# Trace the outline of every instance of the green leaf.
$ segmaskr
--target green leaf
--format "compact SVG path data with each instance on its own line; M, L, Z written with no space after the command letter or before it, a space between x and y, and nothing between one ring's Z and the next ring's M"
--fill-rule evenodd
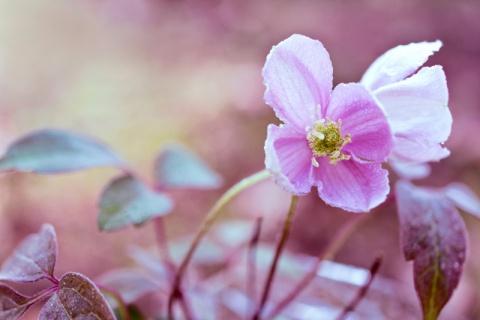
M222 183L222 177L205 164L200 158L190 151L183 147L177 144L170 144L163 148L157 158L155 165L155 180L157 188L184 188L207 189L218 188Z
M9 146L6 153L0 159L0 170L7 171L13 170L18 171L33 172L41 174L53 174L104 166L126 167L124 161L106 146L95 140L78 134L66 131L53 129L46 129L33 132L17 140Z
M173 207L173 203L168 196L160 193L155 193L131 175L127 174L116 178L109 184L103 192L100 198L99 205L100 212L98 218L98 224L100 229L104 231L111 231L123 228L133 224L139 225L154 217L162 216L170 212Z

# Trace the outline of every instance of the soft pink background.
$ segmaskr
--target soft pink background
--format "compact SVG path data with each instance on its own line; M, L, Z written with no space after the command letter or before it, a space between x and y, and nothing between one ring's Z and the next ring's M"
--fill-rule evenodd
M263 168L263 147L267 124L278 121L262 99L263 90L261 69L270 48L293 33L301 33L324 42L333 62L335 83L358 81L368 66L379 54L399 44L440 39L445 46L427 62L444 65L450 92L450 106L454 119L452 134L446 145L452 152L451 157L433 166L433 175L420 184L442 186L452 181L463 181L480 192L480 3L473 1L305 1L226 1L96 0L74 1L46 0L0 1L0 145L3 149L18 136L38 128L59 127L94 136L111 145L150 182L154 157L163 143L173 140L185 143L225 177L227 186ZM108 234L98 233L96 226L96 200L103 187L117 172L112 169L96 169L85 172L53 176L39 176L24 174L0 174L0 262L6 257L26 234L37 231L44 222L52 223L57 230L60 247L57 276L72 269L93 278L110 268L133 264L124 252L130 244L151 247L155 241L151 225ZM386 254L381 273L411 285L411 265L404 262L401 254L394 205L386 207L355 235L338 257L339 261L368 267L379 250ZM316 255L349 214L326 206L314 193L301 199L289 248ZM228 210L230 217L246 219L265 214L265 239L273 241L288 203L288 196L269 182L243 194ZM480 240L480 221L465 215L470 235L470 250L461 287L448 307L472 319L479 319L480 256L476 247ZM208 207L220 195L220 191L176 191L177 208L167 219L169 236L176 237L195 231Z

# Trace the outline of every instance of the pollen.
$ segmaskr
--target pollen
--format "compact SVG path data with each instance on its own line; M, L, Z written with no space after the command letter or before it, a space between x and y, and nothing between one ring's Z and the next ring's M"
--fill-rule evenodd
M326 120L324 119L318 121L314 124L313 128L309 127L306 128L307 134L306 136L308 143L313 155L312 160L312 164L316 167L320 166L315 158L319 157L329 157L330 163L335 164L342 160L347 160L351 157L342 153L342 148L347 144L351 142L351 136L348 134L342 137L341 130L341 119L333 123L327 116Z

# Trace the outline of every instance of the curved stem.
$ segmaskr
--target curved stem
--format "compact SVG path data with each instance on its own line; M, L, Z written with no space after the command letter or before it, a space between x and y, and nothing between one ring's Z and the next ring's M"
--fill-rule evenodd
M333 239L325 249L318 257L316 262L312 269L308 272L296 287L280 301L273 311L269 313L266 319L271 319L278 315L281 311L287 307L315 277L323 260L332 260L334 257L354 232L366 221L373 215L370 213L366 213L364 214L356 214L338 230Z
M183 313L185 317L185 319L191 320L195 320L191 311L188 304L186 303L185 298L181 298L179 302L181 307L183 311Z
M270 173L265 170L263 170L255 174L242 180L229 189L221 196L210 210L207 215L182 261L178 269L173 282L171 291L168 302L168 315L169 319L173 320L173 305L176 299L182 297L182 295L179 287L184 273L192 257L202 238L209 230L220 215L221 209L235 196L240 192L248 187L253 185L269 177Z
M55 285L58 285L59 284L59 280L53 275L51 275L47 274L46 276L46 280L47 279Z
M271 267L265 283L264 290L260 302L256 311L251 320L256 320L260 319L261 314L263 310L269 295L274 276L277 269L278 262L289 235L296 203L299 197L296 196L292 196L291 204L284 224L282 233L280 241L279 241Z
M29 302L27 303L30 305L35 303L51 295L57 291L59 286L55 285L54 286L47 288L39 292L30 298Z

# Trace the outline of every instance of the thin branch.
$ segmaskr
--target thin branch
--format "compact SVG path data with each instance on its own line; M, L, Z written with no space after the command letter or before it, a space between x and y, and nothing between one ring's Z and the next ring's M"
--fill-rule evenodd
M364 214L356 214L345 224L338 230L333 239L325 249L318 257L316 262L312 269L308 272L296 287L279 302L272 312L269 313L265 319L271 319L278 315L283 310L295 299L316 276L323 260L332 260L337 253L343 246L353 233L366 221L372 216L372 213L366 213Z
M185 297L182 297L179 301L180 307L181 307L185 317L185 319L192 320L196 319L194 318L192 313L185 299Z
M42 300L48 297L54 293L58 290L58 286L56 285L53 286L48 288L47 288L39 292L33 296L29 298L29 300L28 304L30 305Z
M260 235L261 230L261 226L263 219L260 217L256 219L254 228L248 249L248 263L247 261L248 266L247 285L246 283L247 291L247 295L250 299L250 300L247 306L247 310L246 315L250 314L251 310L250 311L251 306L250 301L256 301L256 290L255 286L256 282L256 272L257 274L256 265L256 250L258 243Z
M271 266L269 273L267 277L262 296L260 302L256 311L251 320L259 320L269 295L275 273L276 272L280 256L284 248L289 235L294 213L296 204L298 197L293 195L291 203L284 225L280 241L279 241Z
M381 265L383 260L383 254L379 254L376 258L370 268L370 274L369 278L365 284L361 287L356 297L352 300L350 304L347 305L343 311L337 318L337 320L345 320L349 313L353 312L356 307L359 303L365 296L371 284Z

